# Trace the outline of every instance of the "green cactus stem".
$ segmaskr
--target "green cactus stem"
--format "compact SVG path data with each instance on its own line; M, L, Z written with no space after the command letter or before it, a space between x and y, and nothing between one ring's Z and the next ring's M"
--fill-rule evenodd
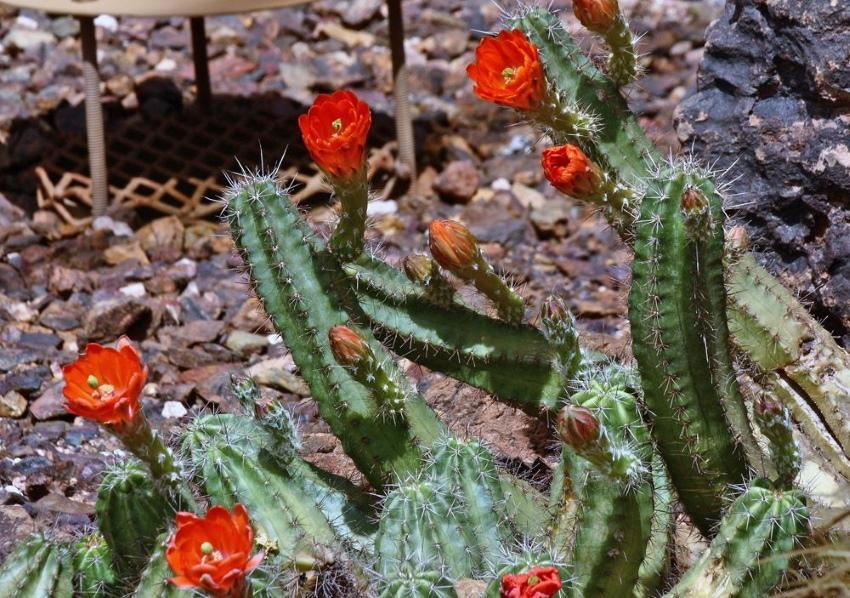
M437 306L448 307L454 302L455 290L452 284L443 274L436 263L428 257L423 255L407 256L403 261L403 269L409 280L422 286L425 290L426 297Z
M637 582L633 590L633 598L649 598L657 595L671 564L672 546L675 518L675 496L662 458L656 452L652 458L653 499L653 515L649 540L644 557L639 569Z
M96 597L108 596L116 585L118 580L112 561L112 555L108 545L100 533L91 533L79 539L74 546L73 562L76 573L75 580L76 595Z
M635 41L626 20L621 15L605 33L603 37L611 52L607 64L607 74L614 83L621 87L631 83L635 78L637 73Z
M344 266L356 293L357 306L369 320L375 334L394 351L425 366L492 393L536 416L543 409L555 409L564 395L563 389L567 383L555 366L556 350L539 331L528 325L513 326L479 313L456 301L443 309L434 305L422 287L409 281L402 272L373 257L363 255L357 262ZM522 368L523 376L516 376L513 368Z
M652 415L652 431L686 511L703 534L710 534L720 517L729 487L747 480L747 468L741 448L728 427L731 422L748 446L755 448L728 352L725 313L725 295L722 278L722 206L710 183L701 177L676 172L661 178L650 189L644 199L636 237L632 287L629 299L629 315L634 341L633 349L641 376L645 400ZM684 200L692 189L698 189L702 197L711 198L710 219L711 235L695 232L692 226L694 220L686 216L690 202Z
M753 407L754 418L762 433L766 437L772 460L778 474L777 484L784 489L793 489L795 479L800 472L802 462L800 453L794 439L790 411L773 398L763 394L757 398Z
M777 490L766 482L757 480L734 502L722 520L719 531L708 549L665 598L758 598L768 595L788 565L789 554L808 529L808 511L802 494L796 490Z
M258 533L271 550L285 560L292 560L300 549L310 554L321 547L347 548L357 551L366 550L371 544L375 528L371 521L370 501L350 483L320 470L295 457L284 468L273 458L267 458L264 447L268 442L267 432L253 419L232 415L211 415L198 418L185 435L183 448L197 472L198 481L203 484L212 502L230 507L237 502L244 505L250 514Z
M190 598L197 595L193 591L179 588L167 580L175 575L165 557L167 534L162 534L155 540L155 549L141 574L139 581L132 594L132 598Z
M451 581L445 577L438 571L418 569L411 567L403 567L400 571L394 572L393 576L385 582L378 598L457 598L457 594Z
M751 255L730 247L727 251L726 276L728 299L729 328L736 346L756 370L760 384L779 398L788 407L808 438L839 472L846 477L850 474L850 408L846 399L850 385L850 357L780 282L773 278Z
M0 598L26 598L69 597L74 595L74 571L70 546L46 538L41 533L32 536L17 546L7 557L0 568Z
M486 588L483 598L501 598L501 592L502 580L505 575L526 573L535 568L556 568L562 583L562 589L553 596L557 598L567 596L567 589L572 581L568 567L543 548L537 546L525 547L517 554L505 554L495 568L495 575Z
M541 328L545 337L556 350L555 364L564 381L570 381L575 380L585 362L579 342L579 338L575 318L563 300L555 297L551 297L542 304L540 315Z
M354 181L333 182L334 195L340 199L341 205L340 217L329 243L331 251L343 262L351 261L361 254L363 249L366 226L367 206L369 197L368 184L364 172L361 178Z
M335 256L324 249L289 200L287 195L269 175L244 175L229 192L227 215L231 222L234 236L248 264L256 292L283 338L303 376L309 385L322 417L341 440L344 448L373 485L379 488L393 473L414 470L418 464L420 453L419 444L428 445L440 436L442 426L420 396L412 392L405 402L404 418L391 419L381 417L380 408L367 387L356 381L349 371L337 364L330 350L328 332L334 326L344 324L360 314L350 314L342 308L350 289ZM392 365L383 347L369 334L366 340L378 359L388 367Z
M155 547L156 539L173 519L175 509L157 489L147 470L137 462L125 461L117 464L107 471L99 487L95 509L99 528L113 556L113 565L120 580L130 581L137 577L146 564Z

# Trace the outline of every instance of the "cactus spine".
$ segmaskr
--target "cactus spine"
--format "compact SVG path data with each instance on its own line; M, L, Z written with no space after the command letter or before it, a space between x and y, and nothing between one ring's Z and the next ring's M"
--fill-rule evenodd
M756 481L735 501L721 522L720 528L709 548L673 589L667 594L666 598L723 598L727 597L756 598L767 595L787 566L790 552L799 538L807 531L808 511L801 493L795 490L788 491L774 489L768 482Z
M40 534L32 536L20 545L6 558L0 571L0 598L35 598L72 596L74 592L73 580L74 572L70 548L66 545L48 539Z
M156 538L163 532L174 514L174 510L165 497L160 494L146 469L138 462L126 461L117 464L106 473L99 487L96 505L96 514L99 528L114 557L114 567L120 580L129 581L135 578L144 567L155 545Z

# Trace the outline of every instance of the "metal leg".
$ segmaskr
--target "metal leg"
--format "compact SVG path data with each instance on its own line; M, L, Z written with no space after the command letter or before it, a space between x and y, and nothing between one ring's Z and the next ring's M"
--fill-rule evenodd
M408 76L405 64L404 31L401 0L387 0L391 56L393 68L396 134L399 147L399 156L401 161L410 168L412 177L415 181L416 171L414 139L409 97Z
M105 214L109 202L108 191L105 139L100 91L100 81L98 69L95 30L93 17L79 17L82 48L87 139L92 193L92 213L94 218Z
M191 17L190 21L193 57L197 95L197 102L203 109L208 109L211 104L211 87L208 60L205 27L205 22L203 17Z

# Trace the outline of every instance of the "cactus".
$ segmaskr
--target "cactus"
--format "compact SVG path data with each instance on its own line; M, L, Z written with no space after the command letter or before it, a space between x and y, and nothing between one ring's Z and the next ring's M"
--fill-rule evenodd
M91 533L78 540L74 546L74 552L73 561L76 574L75 585L76 593L81 596L105 596L110 594L112 589L117 584L117 577L114 570L110 548L100 533Z
M723 519L718 532L707 551L666 596L668 598L721 598L725 597L756 598L767 595L787 566L789 553L808 528L808 511L801 493L795 490L786 491L773 488L769 483L757 480L734 502Z
M284 559L291 560L299 550L310 552L326 546L349 548L359 551L370 547L375 529L370 520L368 501L347 481L331 476L295 457L284 467L273 459L265 458L263 446L269 443L265 430L252 419L233 415L212 415L198 418L187 432L184 441L184 450L195 467L197 476L214 503L229 506L237 502L242 503L250 512L259 534L265 537L271 548Z
M749 430L746 415L731 367L726 331L725 298L722 277L722 206L709 181L691 173L671 172L650 187L645 196L637 225L632 287L629 300L629 317L645 400L653 415L652 430L686 510L702 533L709 535L722 513L724 495L747 478L747 468L742 451L730 429L729 420L737 421L736 430Z
M136 461L124 461L117 464L107 471L99 487L96 505L96 515L99 528L114 558L114 568L120 580L129 581L136 577L145 565L155 546L156 539L166 528L174 513L174 509L156 487L146 469Z
M516 554L511 553L503 555L503 560L495 569L495 576L485 590L484 598L501 598L500 590L504 576L511 574L517 574L526 572L536 568L552 568L556 569L565 588L572 582L568 568L544 549L538 546L525 546ZM563 588L553 596L567 596Z
M347 370L338 365L331 354L328 333L333 326L349 324L351 316L343 307L351 290L334 256L323 248L272 176L245 176L233 186L227 199L227 211L236 241L245 256L257 293L288 346L318 405L320 413L340 438L346 451L373 484L380 487L391 473L415 469L420 455L418 444L429 444L439 436L441 425L419 396L411 392L406 401L403 418L387 419L379 417L379 407L367 388L355 380ZM379 362L392 366L382 346L365 332L361 330Z
M424 570L406 566L397 571L385 583L383 588L378 598L457 598L457 594L452 583L439 572L425 569Z
M165 545L167 537L164 533L155 540L155 548L150 558L142 572L139 580L132 594L132 598L188 598L194 595L192 591L179 588L167 581L173 574L165 557Z
M0 598L35 598L72 596L74 592L74 571L70 546L54 541L36 533L18 546L6 559L0 569Z

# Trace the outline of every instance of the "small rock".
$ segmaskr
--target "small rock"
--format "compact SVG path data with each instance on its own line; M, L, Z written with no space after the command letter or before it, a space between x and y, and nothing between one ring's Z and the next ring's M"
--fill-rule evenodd
M265 386L278 390L288 392L302 396L309 396L310 392L309 388L301 378L287 370L287 366L291 361L283 357L260 362L252 366L246 371L246 375L254 380L258 385Z
M60 381L52 385L39 397L30 404L30 412L36 420L43 421L64 415L67 413L64 406L64 397L63 392L64 382Z
M32 322L38 315L38 311L24 302L14 302L1 307L15 322Z
M162 416L167 419L178 419L183 417L188 413L187 409L183 405L183 404L177 401L166 401L163 406L162 411Z
M62 339L54 334L35 332L23 332L17 342L18 346L43 352L52 349L58 348L62 343Z
M92 228L95 230L108 230L112 232L115 237L129 237L133 235L133 232L129 225L124 222L115 220L108 216L100 216L95 218L92 224Z
M514 183L511 190L517 199L524 207L532 210L542 208L546 202L544 195L537 190L520 183Z
M115 32L118 28L118 22L115 17L110 15L103 14L98 16L94 20L94 24L110 32Z
M14 389L0 398L0 417L13 418L19 418L25 413L27 406L27 401L25 397L16 391Z
M211 342L216 340L224 329L225 322L216 320L195 320L183 326L175 327L164 327L160 329L159 333L162 338L169 337L189 345L193 344Z
M51 376L50 369L45 366L35 366L15 371L0 378L0 394L6 395L10 390L16 390L27 396L37 392L42 386L43 381Z
M376 217L394 214L398 211L398 203L394 200L375 200L368 203L367 208L367 216L372 217Z
M454 589L457 594L458 598L484 598L487 588L487 582L481 580L469 579L460 579L454 583Z
M146 289L144 283L136 282L125 286L120 288L119 291L122 295L133 298L140 299L146 296Z
M18 28L10 31L3 40L3 44L7 46L13 46L23 51L35 49L41 46L55 44L57 38L50 32Z
M86 290L90 289L90 280L86 272L79 270L57 265L53 265L48 281L48 289L52 292L57 294L66 296L72 292Z
M177 63L173 58L166 57L161 60L155 67L156 71L164 72L168 72L173 71L177 68Z
M244 356L261 352L264 348L268 346L268 338L265 336L254 334L240 330L234 330L228 336L225 346L229 349L240 355Z
M127 244L121 244L108 247L104 252L104 258L107 263L111 265L117 265L132 259L137 261L140 265L147 265L150 263L146 254L137 239Z
M480 178L477 170L471 161L463 160L451 162L440 174L433 183L434 190L446 201L457 203L467 203L473 198L477 191L480 183Z
M153 313L150 307L133 298L126 297L105 300L97 303L87 312L84 322L84 333L88 340L111 342L126 333L135 338L142 338L147 335L148 328L153 320Z
M345 7L341 14L342 20L346 25L353 27L359 27L364 25L374 18L375 18L383 4L382 0L355 0L352 2L344 3L340 5Z
M557 198L546 202L540 207L531 211L530 219L540 238L560 238L565 236L568 231L568 225L574 210L574 208L565 199Z
M89 515L94 514L95 510L94 505L71 500L62 494L54 492L50 493L38 500L35 504L37 510L79 515Z
M153 259L164 250L175 250L179 253L182 248L183 243L184 227L181 221L174 215L154 220L137 231L136 235L142 249Z
M44 310L39 317L39 322L43 325L55 330L62 331L67 331L79 327L81 323L80 319L81 313L80 309L78 305L74 305L69 302L57 301L53 301Z

